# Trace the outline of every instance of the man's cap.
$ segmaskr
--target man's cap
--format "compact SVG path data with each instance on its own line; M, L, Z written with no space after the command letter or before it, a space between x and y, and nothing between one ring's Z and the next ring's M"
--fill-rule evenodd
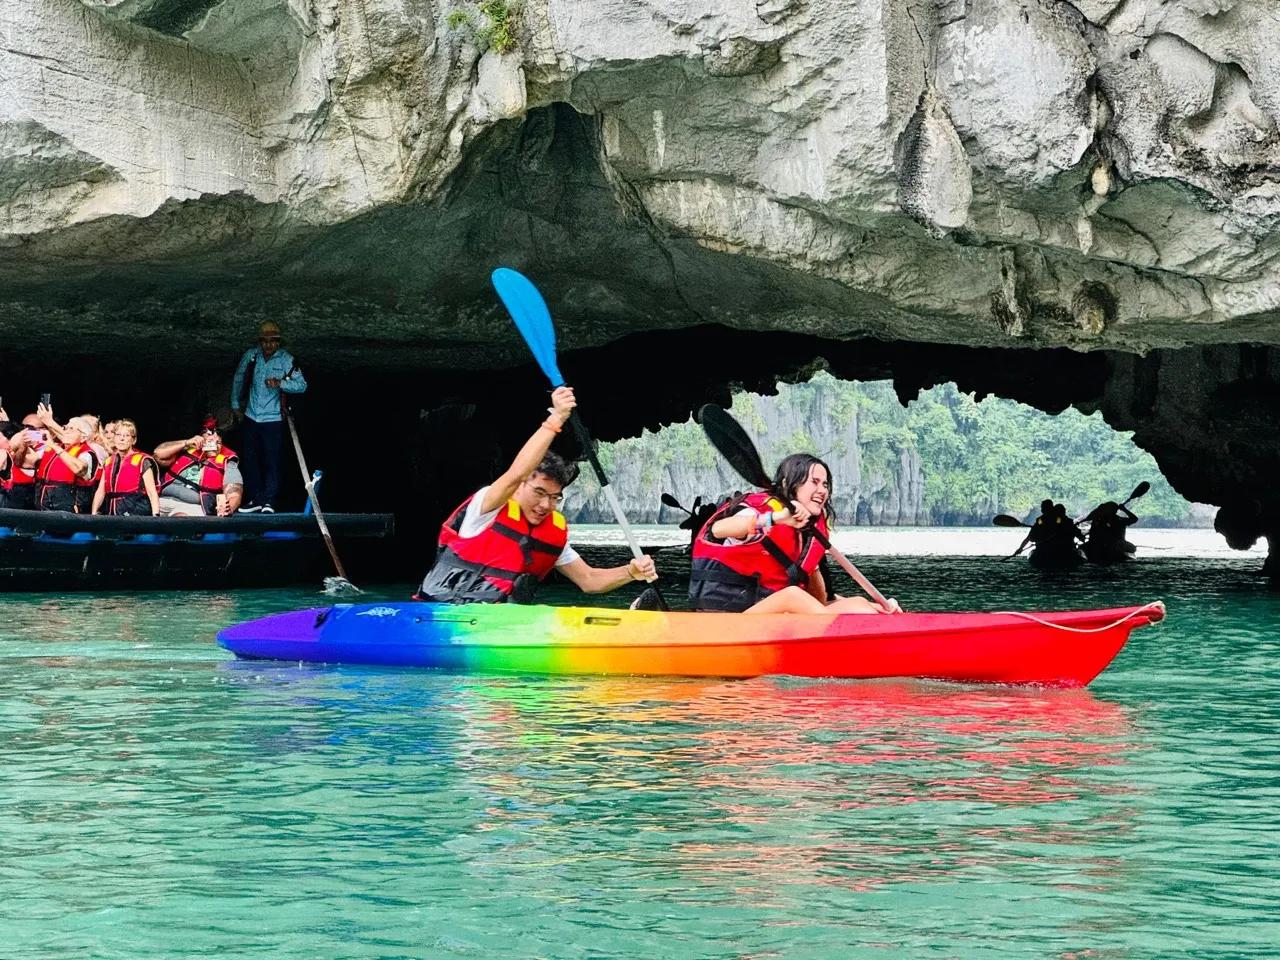
M203 431L217 431L218 427L217 418L211 415L207 415L203 421Z

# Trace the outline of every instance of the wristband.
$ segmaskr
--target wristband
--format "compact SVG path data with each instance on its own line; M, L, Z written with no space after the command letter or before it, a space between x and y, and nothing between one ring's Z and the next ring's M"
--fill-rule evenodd
M774 523L774 514L770 512L759 517L759 529L763 532L768 531Z
M548 430L556 434L561 434L561 427L552 424L549 419L541 424L540 427Z

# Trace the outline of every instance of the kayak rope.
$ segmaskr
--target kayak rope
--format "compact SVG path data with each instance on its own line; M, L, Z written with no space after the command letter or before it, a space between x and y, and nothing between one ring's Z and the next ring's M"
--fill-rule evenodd
M1163 617L1165 610L1163 601L1153 601L1135 609L1119 619L1104 626L1093 628L1083 628L1069 626L1053 622L1023 611L996 611L995 614L1013 616L1028 620L1041 625L1072 633L1086 634L1101 633L1112 629L1150 610L1158 609Z

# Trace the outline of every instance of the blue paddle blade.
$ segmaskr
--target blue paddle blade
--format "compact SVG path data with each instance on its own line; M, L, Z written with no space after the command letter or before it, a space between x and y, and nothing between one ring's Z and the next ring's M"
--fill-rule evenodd
M555 331L549 311L541 295L532 282L515 270L508 268L499 268L493 271L491 279L495 289L541 369L550 381L553 388L563 385L565 381L558 368Z

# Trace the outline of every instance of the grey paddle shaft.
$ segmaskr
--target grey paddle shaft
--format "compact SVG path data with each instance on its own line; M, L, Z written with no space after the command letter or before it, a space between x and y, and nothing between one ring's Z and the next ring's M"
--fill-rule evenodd
M888 601L878 590L857 568L844 554L831 545L828 550L829 556L834 559L855 582L875 601L884 608L888 609Z
M634 558L639 559L643 556L637 541L629 525L622 507L608 481L585 426L575 410L571 415L571 422L595 474L601 489L610 505L616 520L622 531ZM650 583L656 582L656 576L646 581Z
M622 508L611 486L606 484L602 489L615 515L617 521L621 529L634 557L638 559L643 556L642 552L625 516Z
M282 398L282 406L298 462L303 476L305 489L323 539L339 576L349 582L320 507L306 462L292 415Z

